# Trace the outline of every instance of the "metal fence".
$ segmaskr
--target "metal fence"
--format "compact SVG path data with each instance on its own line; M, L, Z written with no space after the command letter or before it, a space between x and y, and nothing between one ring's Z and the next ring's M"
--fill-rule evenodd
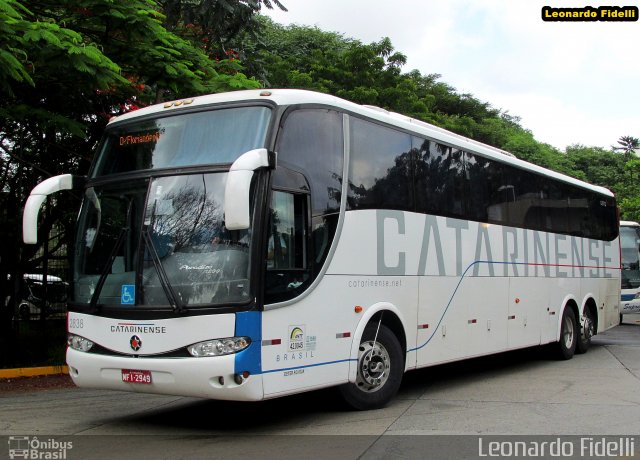
M66 346L66 308L71 276L67 253L67 246L62 242L60 229L54 228L48 241L29 263L15 264L7 275L2 305L3 309L0 321L0 368L25 367L64 364L64 354ZM27 266L32 267L27 269L21 267Z

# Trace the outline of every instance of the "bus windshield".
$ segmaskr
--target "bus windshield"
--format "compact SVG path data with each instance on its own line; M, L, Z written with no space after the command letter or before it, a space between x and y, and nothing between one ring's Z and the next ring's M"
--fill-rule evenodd
M622 289L635 289L640 287L640 227L626 226L620 226L620 239L622 262Z
M250 230L228 231L224 226L222 201L228 173L219 172L160 177L115 183L88 188L79 221L75 259L74 288L74 301L79 304L161 308L171 306L176 309L194 306L208 306L249 301L249 268Z
M190 112L118 124L109 127L92 170L79 220L74 259L73 303L92 307L174 309L244 303L249 301L250 230L227 231L223 219L224 192L228 174L219 167L230 164L247 151L264 147L272 110L264 106L242 106ZM200 166L199 172L187 174L184 166ZM118 174L144 172L133 177ZM208 167L215 171L201 171Z
M191 113L120 125L109 128L91 175L95 177L141 170L213 164L230 164L243 153L256 148L264 147L265 140L271 112L267 107L254 106L222 109Z

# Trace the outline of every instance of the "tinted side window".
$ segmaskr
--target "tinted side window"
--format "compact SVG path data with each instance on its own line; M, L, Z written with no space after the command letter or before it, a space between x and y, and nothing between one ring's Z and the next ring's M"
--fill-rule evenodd
M312 198L312 215L321 215L339 211L342 174L343 153L344 149L343 142L342 115L335 111L320 109L292 111L285 119L276 150L278 154L278 161L287 166L300 171L304 174L310 183Z
M543 226L543 217L540 205L543 194L541 176L536 175L524 170L505 165L503 177L505 189L509 203L508 220L509 225L526 228L539 229Z
M571 187L567 197L567 230L570 234L579 236L586 235L598 235L597 225L594 225L595 221L589 214L589 198L591 193L583 188Z
M288 300L300 294L308 285L311 281L308 256L307 213L308 194L296 194L280 191L273 191L269 222L266 261L265 286L265 299L266 303L278 302Z
M405 210L517 227L612 241L618 233L615 199L530 171L489 159L430 140L408 135L402 132L352 117L350 124L350 172L348 205L350 209L368 209L375 208Z
M551 232L568 233L569 231L568 208L567 210L569 189L566 185L561 183L545 180L543 195L543 199L539 203L541 219L541 225L535 229L538 229Z
M413 210L412 183L411 139L410 135L382 126L355 118L350 118L350 135L351 139L350 158L349 205L351 209L369 209L374 208L408 210Z
M504 167L501 163L495 162L480 156L466 153L465 160L466 177L469 183L468 190L468 219L482 222L507 223L509 202L513 202L513 187L506 183L503 175Z
M309 195L310 188L307 180L301 173L279 166L275 171L272 177L273 196L272 201L272 213L271 218L273 221L273 209L278 200L282 201L282 197L288 194L278 190L283 190ZM335 233L335 228L333 233L329 234L322 224L334 217L337 223L338 214L333 213L328 215L314 217L312 228L314 236L323 234L322 238L319 238L321 244L315 245L312 243L310 247L312 259L310 265L313 265L314 270L319 271L320 267L316 265L325 259L319 256L317 252L328 252L326 246L330 245L332 239ZM269 231L272 232L272 222L269 226Z
M619 231L617 209L615 198L592 194L589 201L590 213L594 227L593 231L596 238L611 241L617 236Z
M415 175L416 211L419 212L466 218L466 205L464 201L466 184L464 162L464 152L426 139L414 138L413 142L415 155Z
M306 253L304 199L304 195L296 195L284 192L274 191L273 193L270 214L268 247L267 256L267 269L285 270L292 269L307 269Z

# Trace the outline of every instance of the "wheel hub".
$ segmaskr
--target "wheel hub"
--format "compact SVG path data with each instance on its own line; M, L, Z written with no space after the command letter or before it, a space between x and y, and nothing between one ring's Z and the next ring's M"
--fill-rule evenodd
M571 348L574 338L574 325L572 321L568 318L565 318L563 339L566 347Z
M366 341L361 344L358 357L358 375L356 380L356 384L362 391L369 392L374 392L380 389L386 382L389 376L390 366L390 359L387 351L382 344L371 341Z
M594 324L589 315L586 315L584 319L583 332L583 336L584 340L589 340L594 334Z

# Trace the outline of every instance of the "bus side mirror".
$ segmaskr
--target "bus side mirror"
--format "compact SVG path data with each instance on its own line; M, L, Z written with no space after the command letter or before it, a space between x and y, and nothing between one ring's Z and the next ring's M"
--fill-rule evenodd
M74 176L70 174L65 174L49 178L37 185L31 192L24 207L23 216L23 241L27 244L37 244L38 219L39 211L47 196L62 190L78 189L83 187L87 179L82 176Z
M249 197L251 181L255 171L260 168L267 167L272 169L275 168L276 160L275 153L271 152L264 148L260 148L246 152L239 157L232 165L229 172L225 188L224 207L225 225L228 230L241 230L250 228L250 202Z

